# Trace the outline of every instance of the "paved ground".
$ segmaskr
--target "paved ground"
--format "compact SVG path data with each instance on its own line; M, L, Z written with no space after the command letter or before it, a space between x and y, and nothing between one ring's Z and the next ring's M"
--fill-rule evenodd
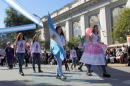
M43 65L42 67L43 73L33 73L32 69L31 67L24 69L25 76L23 77L18 74L18 71L17 66L15 69L11 70L9 70L5 67L0 67L0 86L130 86L130 67L112 67L108 68L108 71L111 73L112 77L110 78L102 78L100 72L101 74L100 68L96 68L94 71L93 76L87 76L85 70L86 72L86 68L82 68L84 69L84 72L80 72L77 70L76 70L69 72L65 72L66 77L67 75L67 80L65 81L57 80L55 77L55 66Z

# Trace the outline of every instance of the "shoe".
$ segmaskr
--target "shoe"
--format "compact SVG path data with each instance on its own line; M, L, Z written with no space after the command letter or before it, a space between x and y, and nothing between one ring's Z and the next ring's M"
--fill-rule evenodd
M57 75L56 78L56 79L65 80L67 79L64 75L62 76Z
M92 76L91 72L87 72L88 77L89 76Z
M58 79L60 79L60 76L58 75L55 77Z
M82 72L84 71L80 68L77 69Z
M44 71L40 70L37 72L41 73Z
M111 76L111 75L107 73L103 73L103 77L110 78Z
M24 73L22 72L19 73L21 74L19 75L24 76Z
M66 80L67 79L66 76L61 76L60 79L62 80Z

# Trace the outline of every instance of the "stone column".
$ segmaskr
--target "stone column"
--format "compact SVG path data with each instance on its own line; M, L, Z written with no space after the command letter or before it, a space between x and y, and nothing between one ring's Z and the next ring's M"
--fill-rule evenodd
M66 35L66 41L69 41L70 39L70 23L69 25L70 21L68 20L67 20L65 25Z
M85 25L86 27L85 22L85 15L81 15L80 20L80 21L81 32L83 32L81 34L82 36L85 35Z
M99 19L101 28L100 26L101 31L100 29L101 33L101 41L106 44L111 44L111 33L112 35L110 28L110 24L111 22L109 18L111 17L107 15L111 15L108 13L110 13L108 9L106 7L102 7L101 9L100 7Z

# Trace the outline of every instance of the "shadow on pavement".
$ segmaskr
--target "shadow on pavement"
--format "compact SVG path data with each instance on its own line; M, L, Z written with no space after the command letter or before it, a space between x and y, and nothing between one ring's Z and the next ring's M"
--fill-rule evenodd
M109 73L110 73L112 77L110 78L103 78L101 75L101 70L99 74L99 70L98 73L95 74L99 75L100 78L101 76L101 80L100 80L97 79L97 81L95 76L95 80L91 78L93 80L79 79L70 79L66 81L69 82L74 82L72 81L77 82L81 82L79 83L83 82L87 84L88 83L97 84L97 85L102 83L103 84L110 84L110 86L130 86L130 73L120 70L113 68L108 67L110 68L107 69ZM90 77L92 76L87 76L86 74L86 77Z
M54 85L43 83L37 84L33 84L33 82L27 81L0 81L0 86L71 86L69 85ZM28 82L32 84L27 84L25 83L29 83Z

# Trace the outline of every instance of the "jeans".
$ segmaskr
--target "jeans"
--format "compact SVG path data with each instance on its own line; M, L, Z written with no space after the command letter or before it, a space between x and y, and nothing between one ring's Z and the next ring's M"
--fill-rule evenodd
M39 65L38 66L38 71L41 71L41 64L40 59L41 61L40 57L40 53L33 53L32 64L34 72L35 70L35 64Z
M56 74L59 76L63 76L62 65L62 60L61 60L59 55L61 54L57 54L55 57L55 59L57 62L57 69Z
M22 66L24 63L25 53L17 53L16 55L18 59L19 65L19 72L23 72L22 67Z

